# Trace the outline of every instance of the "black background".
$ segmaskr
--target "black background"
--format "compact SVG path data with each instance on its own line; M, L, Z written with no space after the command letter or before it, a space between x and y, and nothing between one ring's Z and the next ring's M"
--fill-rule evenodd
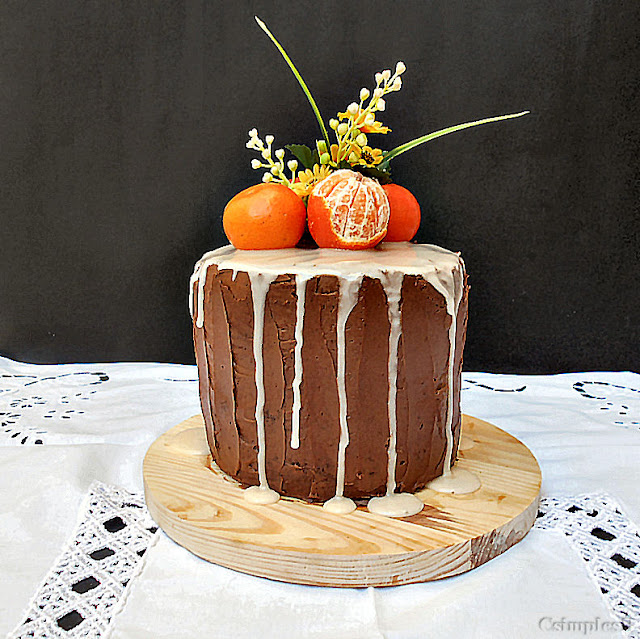
M639 303L639 117L640 3L634 0L615 2L500 1L342 2L85 1L7 2L0 3L0 238L0 353L30 362L146 360L193 362L186 294L193 263L206 251L225 243L220 221L224 205L236 192L260 180L249 164L253 154L244 147L250 127L276 136L276 143L313 142L319 131L304 96L276 50L253 20L254 13L264 19L291 55L312 90L326 120L355 99L361 86L372 86L374 73L403 60L407 65L402 92L389 96L383 121L394 130L380 145L389 148L426 132L469 120L528 109L532 115L444 137L394 160L394 179L414 192L424 209L418 240L462 251L471 279L471 317L465 361L466 370L529 372L637 368L640 360Z

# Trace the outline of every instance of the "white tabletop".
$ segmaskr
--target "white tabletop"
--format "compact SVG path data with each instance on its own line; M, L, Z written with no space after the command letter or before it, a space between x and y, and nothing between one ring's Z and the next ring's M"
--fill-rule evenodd
M148 363L35 366L0 358L0 632L11 637L110 637L119 639L221 637L386 639L442 637L497 638L560 636L640 637L640 374L617 372L580 373L552 376L464 374L463 411L498 425L522 440L535 453L543 472L543 499L539 518L529 536L506 553L471 572L437 582L381 589L337 589L297 586L244 575L200 560L157 531L143 504L141 465L145 451L158 435L200 410L195 367Z

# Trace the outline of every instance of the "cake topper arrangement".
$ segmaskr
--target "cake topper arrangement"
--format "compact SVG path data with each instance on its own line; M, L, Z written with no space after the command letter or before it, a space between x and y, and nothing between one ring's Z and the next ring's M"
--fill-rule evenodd
M394 158L430 140L471 127L523 116L530 111L491 117L452 126L415 138L390 150L379 148L377 140L391 130L378 119L386 109L386 97L401 90L406 66L402 61L397 62L394 71L387 69L375 74L375 88L360 88L359 96L334 118L328 119L328 128L306 83L285 50L263 22L256 16L257 23L275 45L290 68L305 94L319 125L321 136L312 147L302 144L289 144L277 148L273 134L260 137L257 128L251 128L246 146L260 155L251 161L251 168L262 171L261 183L244 190L231 199L224 211L223 226L229 240L237 249L277 249L294 247L300 242L307 228L316 244L321 248L362 249L372 248L382 241L411 241L420 226L420 205L408 189L391 181L390 164Z

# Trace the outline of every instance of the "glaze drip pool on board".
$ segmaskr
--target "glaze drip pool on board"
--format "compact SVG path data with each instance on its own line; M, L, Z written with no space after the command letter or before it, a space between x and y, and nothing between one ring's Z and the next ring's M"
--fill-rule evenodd
M339 295L337 329L337 368L336 383L339 400L340 436L338 451L335 496L324 504L326 509L335 512L349 512L355 508L353 501L343 496L345 452L349 442L347 415L345 341L346 323L356 303L364 277L379 280L386 294L389 320L388 392L389 442L387 449L387 495L371 500L372 510L393 516L407 516L393 513L406 511L412 497L414 509L422 507L422 502L412 495L395 493L396 481L396 409L398 341L401 333L401 294L405 275L419 276L432 285L445 301L446 311L451 318L448 334L449 348L447 375L449 389L445 423L446 449L442 477L431 482L428 487L437 490L462 492L474 483L451 473L454 444L453 429L453 387L457 324L456 319L464 288L464 264L459 255L436 246L405 243L388 243L373 249L358 251L326 249L287 249L263 251L243 251L227 246L208 253L197 263L191 279L190 294L190 309L196 328L204 326L204 291L209 267L214 264L219 271L230 270L234 279L237 272L245 272L250 279L254 310L254 356L256 367L256 423L258 442L258 464L260 488L271 491L266 481L264 430L264 381L262 377L262 328L266 298L271 284L279 275L288 274L295 279L296 303L293 396L290 446L295 449L300 443L300 386L304 378L303 345L306 287L311 278L325 275L338 277Z

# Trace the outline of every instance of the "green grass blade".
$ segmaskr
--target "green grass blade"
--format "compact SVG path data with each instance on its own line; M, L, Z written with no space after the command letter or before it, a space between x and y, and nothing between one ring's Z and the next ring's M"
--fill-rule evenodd
M265 23L256 16L254 16L257 23L260 27L267 35L275 45L290 68L296 78L307 98L315 115L320 127L328 148L330 148L330 142L328 133L317 105L301 75L284 49L267 27Z
M531 112L529 111L525 111L518 113L492 117L456 125L422 136L396 147L384 155L384 161L378 166L385 168L389 165L390 160L405 152L414 148L419 145L437 138L460 130L503 120L520 117Z

